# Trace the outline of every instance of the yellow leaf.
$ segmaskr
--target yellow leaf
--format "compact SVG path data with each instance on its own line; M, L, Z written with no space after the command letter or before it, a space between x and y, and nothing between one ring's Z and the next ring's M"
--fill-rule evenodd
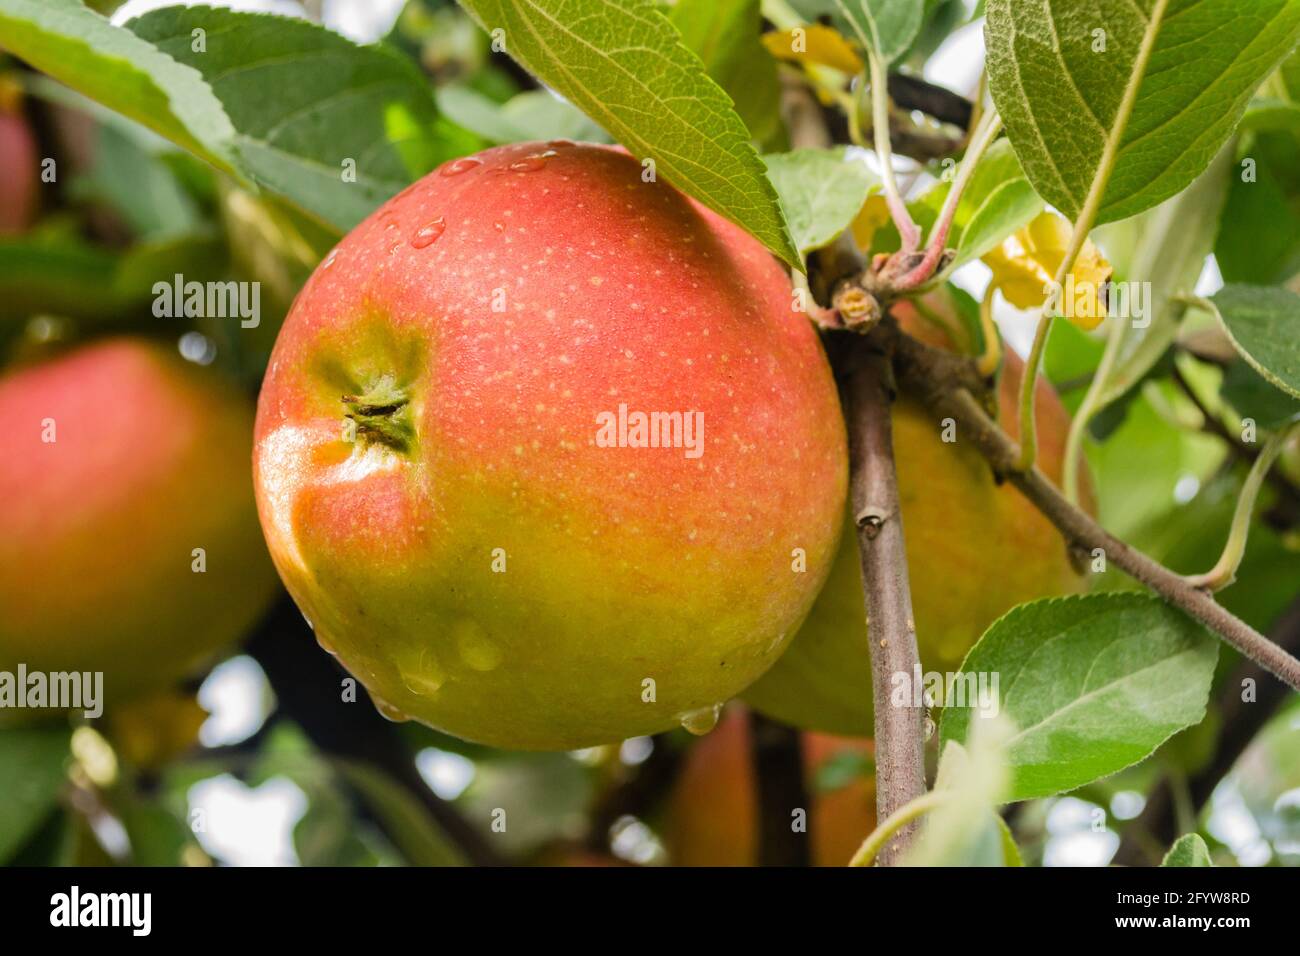
M982 258L993 272L992 283L1009 303L1021 309L1039 308L1048 300L1054 278L1069 245L1072 227L1063 217L1051 212L1045 212ZM1086 241L1066 279L1057 305L1061 314L1082 328L1090 330L1100 324L1106 313L1103 290L1112 273L1111 267L1091 241Z
M851 46L838 31L830 27L818 24L811 24L791 30L764 33L761 40L774 57L787 61L820 65L853 75L862 71L863 63Z
M146 769L156 768L193 747L197 741L199 729L209 715L192 695L176 691L163 691L129 702L108 713L110 737L115 748L133 765Z
M852 235L858 248L866 252L872 248L875 236L878 230L892 222L886 201L883 195L876 193L869 197L851 224Z

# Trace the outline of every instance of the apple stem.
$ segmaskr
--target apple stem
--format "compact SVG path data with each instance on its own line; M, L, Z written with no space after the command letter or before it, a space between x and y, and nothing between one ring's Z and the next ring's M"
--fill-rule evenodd
M397 385L392 376L385 376L362 395L342 395L346 417L355 423L357 436L387 445L399 451L407 451L414 438L414 431L411 421L408 391Z

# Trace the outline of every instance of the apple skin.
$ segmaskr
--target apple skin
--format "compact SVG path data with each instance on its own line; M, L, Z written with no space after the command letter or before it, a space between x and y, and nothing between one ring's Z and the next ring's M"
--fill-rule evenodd
M251 451L252 403L211 371L186 362L165 346L137 338L113 338L92 343L45 361L8 370L0 379L0 417L6 422L6 449L0 464L0 669L103 671L106 705L186 676L210 655L243 636L276 591L275 576L260 536L247 464ZM206 572L192 571L194 548L205 548ZM43 441L47 420L53 420L54 442Z
M693 746L670 793L663 830L671 866L758 866L758 809L757 780L752 762L750 724L744 706L731 704L715 730ZM801 736L807 791L810 796L808 828L811 862L816 866L845 866L876 824L874 779L862 775L831 791L818 792L815 779L818 771L834 758L845 753L871 756L871 741L807 732Z
M893 438L914 617L922 667L925 671L956 672L969 649L994 621L1019 603L1076 592L1083 586L1059 533L1011 484L996 485L987 463L970 442L943 443L941 421L906 395L894 405ZM873 734L871 673L856 534L846 512L844 535L827 583L789 650L743 697L749 704L771 717L802 728L852 736ZM1061 480L1069 416L1049 384L1040 378L1036 399L1039 468L1055 483ZM1015 354L1007 353L999 387L1000 424L1015 438L1018 434L1017 404L1023 364ZM945 345L908 302L892 307L903 328L937 347ZM946 308L942 295L928 299L932 311ZM1091 494L1086 480L1081 482L1086 505Z
M445 165L388 202L336 246L300 293L277 340L259 402L254 469L262 525L280 575L324 645L365 685L388 716L413 718L461 738L516 749L572 749L661 731L734 696L772 664L804 618L829 570L846 505L847 459L843 423L829 365L806 316L793 310L788 275L756 240L662 182L642 182L642 165L620 149L557 142L503 146ZM688 458L683 448L600 447L597 416L622 404L641 412L701 412L705 422L703 457ZM345 397L393 390L401 391L409 444L344 434ZM806 552L806 572L794 568L797 548Z
M0 235L13 235L25 231L35 217L39 184L37 145L29 127L19 110L0 109Z

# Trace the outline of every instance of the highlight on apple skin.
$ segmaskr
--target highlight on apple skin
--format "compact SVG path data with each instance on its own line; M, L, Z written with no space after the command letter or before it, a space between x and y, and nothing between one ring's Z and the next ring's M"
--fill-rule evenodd
M642 165L620 149L556 141L503 146L446 164L384 205L329 254L300 294L277 341L258 405L254 470L260 516L280 576L319 637L390 716L414 718L462 738L519 749L570 749L686 725L697 732L712 727L718 707L771 667L803 620L830 568L844 513L847 476L845 431L827 360L806 315L797 309L786 272L755 239L664 183L644 179Z

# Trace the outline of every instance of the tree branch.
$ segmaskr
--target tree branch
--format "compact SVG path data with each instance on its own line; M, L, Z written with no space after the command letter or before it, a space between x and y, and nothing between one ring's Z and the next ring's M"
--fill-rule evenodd
M793 148L825 149L832 145L832 138L827 128L826 117L822 107L804 83L800 74L783 73L781 77L782 83L781 111Z
M973 105L970 100L945 88L930 83L914 75L892 72L888 75L887 87L890 97L898 107L908 110L918 110L940 121L965 129L969 129L973 111Z
M851 501L857 534L868 626L874 705L878 819L885 820L926 791L924 768L924 706L891 704L892 676L901 673L911 679L920 663L911 600L892 440L891 405L895 394L889 352L892 326L876 327L882 330L864 336L848 334L835 337L835 363L844 401L850 443ZM880 865L896 865L917 827L911 824L900 829L879 854Z
M901 334L897 336L895 364L901 384L939 415L952 418L991 464L995 473L1014 484L1060 531L1071 546L1090 552L1100 548L1107 560L1208 627L1241 652L1293 688L1300 689L1300 661L1218 604L1210 594L1189 584L1187 580L1110 534L1082 510L1072 505L1036 467L1022 471L1021 447L993 422L969 391L955 386L941 371L953 358Z
M756 783L758 812L758 865L808 867L811 855L808 833L796 832L792 825L792 811L802 809L811 817L810 800L805 786L800 733L795 729L750 710L750 748Z

